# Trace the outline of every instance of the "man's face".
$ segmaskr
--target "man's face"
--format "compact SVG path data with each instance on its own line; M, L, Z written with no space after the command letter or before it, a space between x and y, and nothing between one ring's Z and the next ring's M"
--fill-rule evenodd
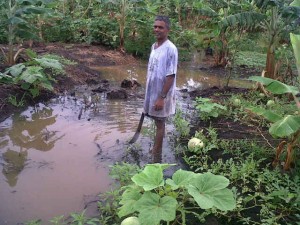
M157 40L165 40L167 38L169 30L166 25L164 21L155 20L153 28L154 34Z

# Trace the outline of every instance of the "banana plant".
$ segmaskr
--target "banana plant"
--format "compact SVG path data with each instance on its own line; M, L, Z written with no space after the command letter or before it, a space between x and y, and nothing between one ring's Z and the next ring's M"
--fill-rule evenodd
M265 70L266 71L265 76L269 78L276 79L275 68L275 52L279 44L280 39L286 34L294 31L299 33L299 23L297 22L300 16L300 7L296 5L289 5L291 1L281 0L253 0L253 5L246 10L237 14L231 15L223 19L222 24L223 29L232 28L234 27L249 30L249 28L258 27L262 31L267 33L268 40L267 47L267 56Z
M120 40L119 49L121 52L125 52L124 43L125 45L125 30L127 26L128 20L127 22L128 18L127 17L131 14L137 9L138 3L142 2L144 1L138 0L96 0L99 2L108 5L106 6L110 8L110 13L114 19L116 19L118 23L119 27L119 38Z
M6 16L4 20L7 29L6 32L8 43L8 50L7 54L3 48L1 48L1 51L8 66L11 66L15 64L18 56L25 48L21 48L20 46L16 49L14 49L14 45L17 39L21 40L25 40L32 39L36 37L34 25L33 27L26 17L26 15L37 14L42 14L48 12L49 9L40 7L40 6L44 1L48 2L51 0L8 0L4 3L0 4L0 10L4 10L6 12Z
M265 86L266 90L276 95L288 94L292 95L295 101L298 111L293 115L284 115L282 116L277 114L271 110L258 107L249 107L246 109L251 111L251 112L263 117L272 123L269 128L269 133L275 138L284 138L284 140L280 142L276 149L276 155L274 160L272 164L275 166L278 164L280 155L283 151L285 146L287 146L286 150L287 154L284 166L284 170L290 170L293 159L293 150L296 145L300 142L300 108L299 101L297 96L300 92L298 87L287 85L283 83L276 80L264 77L257 76L253 76L248 79L250 80L258 82Z

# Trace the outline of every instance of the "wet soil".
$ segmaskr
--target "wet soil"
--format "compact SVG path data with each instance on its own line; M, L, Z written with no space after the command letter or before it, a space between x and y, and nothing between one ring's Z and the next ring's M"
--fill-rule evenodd
M54 43L46 45L42 44L37 44L31 48L39 54L55 54L63 57L77 63L76 65L69 65L65 66L66 75L58 76L57 81L54 85L55 92L52 92L43 91L39 96L33 99L25 96L24 100L27 102L23 106L15 107L7 101L10 96L14 96L19 100L21 99L24 93L22 89L18 86L6 85L0 83L0 122L3 121L13 113L24 109L25 105L33 105L38 102L47 100L52 97L58 94L71 91L77 85L84 84L92 80L101 80L101 75L98 71L91 69L91 67L110 66L117 65L134 64L139 61L132 56L122 53L116 50L112 50L101 46L81 44L71 44ZM0 72L4 72L6 66L0 63Z

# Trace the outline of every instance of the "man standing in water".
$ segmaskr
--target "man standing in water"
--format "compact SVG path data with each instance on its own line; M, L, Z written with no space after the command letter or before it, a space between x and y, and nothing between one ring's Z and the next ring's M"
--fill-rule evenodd
M164 16L156 16L154 24L154 34L156 38L156 42L152 46L148 64L146 89L144 105L144 114L155 120L156 130L154 145L151 151L152 153L154 163L161 162L163 139L165 132L165 122L167 117L175 113L175 109L176 105L175 100L176 75L177 71L178 53L176 46L168 39L168 34L170 30L170 21L168 17Z

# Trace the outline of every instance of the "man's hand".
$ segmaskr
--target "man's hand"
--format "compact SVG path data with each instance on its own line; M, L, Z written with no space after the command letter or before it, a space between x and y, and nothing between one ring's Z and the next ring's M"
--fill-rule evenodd
M160 97L159 96L155 103L154 107L155 111L159 111L163 109L164 107L164 99Z

